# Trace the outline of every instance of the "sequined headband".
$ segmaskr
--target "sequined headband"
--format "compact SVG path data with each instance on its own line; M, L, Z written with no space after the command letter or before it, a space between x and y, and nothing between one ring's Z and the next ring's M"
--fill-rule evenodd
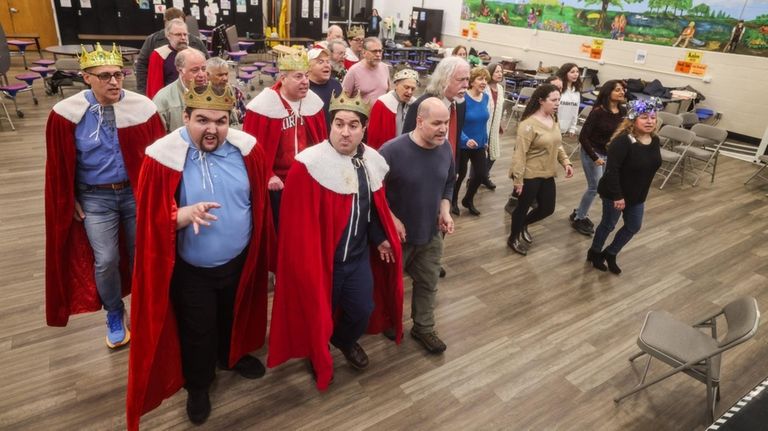
M662 110L664 106L659 97L651 97L650 98L633 100L627 103L627 119L633 120L641 115L656 112Z

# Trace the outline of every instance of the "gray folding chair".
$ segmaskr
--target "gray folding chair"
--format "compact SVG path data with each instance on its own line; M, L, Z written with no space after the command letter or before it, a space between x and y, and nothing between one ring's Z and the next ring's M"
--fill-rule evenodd
M710 423L714 420L715 403L720 400L720 386L721 376L720 369L722 353L752 338L756 332L760 316L756 300L751 297L741 297L728 304L719 311L691 325L681 322L665 311L650 311L646 317L637 340L638 347L642 350L629 358L630 362L648 353L648 361L639 384L632 389L614 398L616 403L631 395L678 373L682 372L705 384L707 391L707 417ZM653 357L674 368L646 383L645 381ZM718 338L717 327L718 316L724 316L727 326L727 332L722 338ZM698 328L710 328L709 335Z
M683 127L687 129L691 129L695 124L699 123L699 120L698 115L693 112L687 112L680 114L680 116L683 120L682 128Z
M768 165L768 155L759 155L757 162L760 166L761 165L759 169L745 181L745 185L753 179L757 177L763 180L768 181L768 177L761 176L763 171Z
M505 125L505 130L509 128L512 118L520 118L528 102L535 91L535 87L522 87L519 92L516 98L512 107L512 111L508 117L506 127Z
M684 120L680 115L664 111L658 111L657 114L657 118L661 120L664 125L670 125L676 127L682 127Z
M577 122L576 129L575 133L577 137L579 136L582 128L587 118L593 109L593 105L587 105L580 111L577 117ZM580 147L579 141L577 139L576 143L569 153L569 159L573 159L573 156L576 154Z
M677 152L666 148L661 147L662 165L656 174L665 178L659 188L662 189L672 175L679 175L682 183L684 179L685 171L684 159L696 136L694 132L670 125L666 125L661 128L658 134L661 140L667 142L671 148L677 148Z
M703 124L695 124L690 130L696 135L692 145L687 150L683 163L690 162L692 165L696 163L702 166L697 171L692 185L696 186L701 174L705 172L711 173L711 184L714 180L718 157L720 149L727 137L727 132L726 130ZM672 148L678 152L682 153L685 149L682 144Z

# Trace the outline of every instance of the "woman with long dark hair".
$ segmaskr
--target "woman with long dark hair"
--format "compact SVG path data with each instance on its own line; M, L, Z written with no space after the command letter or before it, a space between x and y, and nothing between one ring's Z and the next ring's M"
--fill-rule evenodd
M573 177L573 168L562 146L562 138L559 126L555 116L559 105L560 93L554 85L542 84L533 93L521 117L510 172L515 192L519 196L518 203L512 215L511 231L507 243L509 247L519 254L526 255L533 240L527 228L532 223L542 220L554 212L556 197L555 177L557 172L556 166L559 162L565 170L566 178ZM538 205L534 210L528 211L534 200Z
M605 168L608 142L626 115L626 110L623 104L625 100L626 84L620 80L612 80L605 83L601 88L593 108L586 120L579 135L580 151L580 157L585 176L587 187L581 199L578 209L574 209L570 217L572 227L580 233L590 236L594 233L594 225L588 217L588 213L597 193L598 182L603 175Z
M637 100L629 102L627 118L618 128L608 147L608 159L606 171L599 182L598 189L603 205L602 219L597 227L592 244L587 254L587 259L596 268L602 271L610 270L614 274L620 274L621 270L617 263L617 255L641 228L644 211L644 204L652 181L656 172L661 165L660 141L656 133L657 122L656 112L664 107L656 97L649 100ZM616 225L621 215L625 223L615 235L609 246L603 249L604 244Z
M556 74L561 80L563 84L563 89L561 93L560 104L558 111L558 117L561 133L571 136L575 135L576 128L581 96L580 96L582 84L579 67L574 63L564 63L558 70Z

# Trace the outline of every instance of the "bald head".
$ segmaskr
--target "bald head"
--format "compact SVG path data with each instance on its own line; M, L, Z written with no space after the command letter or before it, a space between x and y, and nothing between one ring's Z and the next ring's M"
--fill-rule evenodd
M442 101L435 97L429 97L421 102L417 111L416 127L413 136L415 142L420 146L429 149L434 148L444 143L446 139L450 117L448 109Z
M337 25L330 25L327 31L327 35L326 40L330 42L331 41L335 39L342 39L344 38L343 31L341 27Z
M435 97L430 97L422 101L418 108L417 112L417 116L424 119L431 118L431 115L436 115L441 116L445 114L450 115L448 109L443 102L439 99Z
M206 68L206 60L204 54L198 50L193 48L188 48L178 52L175 60L175 64L179 73L179 79L187 86L190 81L194 81L194 86L207 85L208 79Z

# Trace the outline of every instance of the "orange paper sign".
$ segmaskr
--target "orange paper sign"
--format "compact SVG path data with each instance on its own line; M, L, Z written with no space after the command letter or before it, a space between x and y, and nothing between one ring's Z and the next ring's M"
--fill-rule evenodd
M682 60L678 60L675 67L675 72L687 74L690 72L692 63Z
M691 66L690 73L691 75L700 76L704 76L706 73L707 69L707 65L699 63L693 63Z

